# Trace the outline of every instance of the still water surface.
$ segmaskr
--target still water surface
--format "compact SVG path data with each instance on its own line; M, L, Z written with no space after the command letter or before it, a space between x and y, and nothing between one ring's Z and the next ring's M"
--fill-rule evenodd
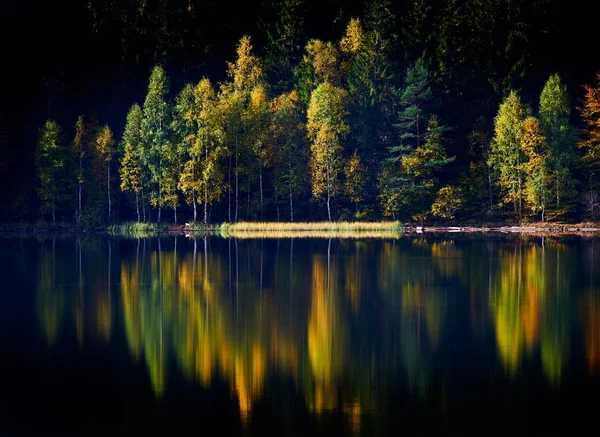
M600 414L600 268L600 240L574 237L554 238L509 236L403 237L397 240L245 240L177 237L133 240L104 237L66 238L48 236L41 238L13 238L0 240L0 430L25 431L45 430L105 433L172 434L179 429L210 435L542 435L593 429Z

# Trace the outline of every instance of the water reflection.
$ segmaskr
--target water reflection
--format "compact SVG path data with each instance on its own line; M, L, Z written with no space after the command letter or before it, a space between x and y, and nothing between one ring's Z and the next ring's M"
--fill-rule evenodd
M131 360L144 365L157 400L168 394L174 374L182 374L189 383L207 389L222 381L228 386L243 423L250 423L255 410L275 388L275 381L290 381L293 391L301 394L306 410L317 416L334 411L343 413L349 430L360 432L369 416L385 416L400 388L417 401L437 400L440 406L461 389L452 385L455 376L478 367L487 379L499 365L506 380L520 380L539 372L550 385L559 388L573 361L584 360L590 373L600 370L600 298L596 295L593 256L596 240L559 241L546 238L477 239L409 238L388 241L332 240L277 240L189 239L179 238L130 241L99 239L68 241L44 241L38 249L36 308L40 330L49 349L71 335L81 347L89 337L110 347L112 343L123 337Z

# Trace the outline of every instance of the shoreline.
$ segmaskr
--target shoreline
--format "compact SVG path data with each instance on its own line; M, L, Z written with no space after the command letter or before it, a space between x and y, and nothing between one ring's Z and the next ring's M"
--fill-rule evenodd
M401 224L397 222L270 222L263 223L254 222L241 222L234 224L227 223L192 226L185 224L162 224L147 232L151 235L219 235L224 237L243 238L310 238L312 233L313 238L323 237L372 238L378 237L382 238L407 235L444 234L482 234L573 235L589 235L600 234L600 224L590 223L568 224L563 223L520 225L516 224L496 225L442 225L422 226L411 223ZM119 233L106 227L92 227L84 228L66 225L46 226L24 225L7 225L0 225L0 235L36 235L50 233L75 234L108 234L116 236L128 234L127 232Z

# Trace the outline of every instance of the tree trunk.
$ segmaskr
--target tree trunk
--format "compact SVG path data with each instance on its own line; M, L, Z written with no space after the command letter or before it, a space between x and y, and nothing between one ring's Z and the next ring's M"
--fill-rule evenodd
M83 184L79 183L78 192L78 207L77 222L79 223L81 220L82 200L82 185Z
M160 183L158 189L159 187L158 209L157 219L157 223L160 223L161 219L161 199L162 195Z
M260 211L261 222L263 219L263 205L264 207L263 200L263 189L262 170L262 165L259 164L259 182L260 200L260 204L261 212Z
M293 222L294 220L293 208L293 204L292 187L291 182L290 180L288 184L289 192L289 196L290 214L290 221Z
M491 169L488 165L488 183L489 195L490 207L489 205L490 211L491 211L493 207L492 189L491 170Z
M111 213L112 203L111 205L110 186L110 164L108 164L107 167L107 187L108 207L108 223L110 223Z
M231 222L231 214L232 198L231 200L232 195L231 176L231 155L229 158L228 179L229 192L228 205L228 221Z
M135 195L136 201L136 208L137 218L138 224L140 221L140 215L138 194L136 191Z
M177 206L174 206L174 224L177 224Z
M143 221L145 224L146 220L146 210L145 197L143 187L141 189L142 212L143 216Z
M207 193L207 189L205 184L205 188L204 207L204 224L207 224L208 222L208 206Z
M236 222L238 218L239 204L239 173L238 162L239 156L237 152L237 139L236 141L236 145L235 170L235 189L236 193L235 198L235 209L234 222Z
M328 218L330 222L332 221L331 217L330 200L330 194L328 189L327 198L327 204Z

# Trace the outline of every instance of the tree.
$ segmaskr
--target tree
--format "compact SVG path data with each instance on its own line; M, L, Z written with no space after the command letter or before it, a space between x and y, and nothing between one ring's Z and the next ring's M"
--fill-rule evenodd
M201 162L198 158L198 154L196 150L196 145L198 141L197 132L198 114L199 110L196 103L196 97L195 86L188 82L177 96L172 119L172 127L182 159L183 165L181 174L179 176L178 187L182 192L187 203L193 205L193 222L196 222L197 216L197 203L200 196L201 189L200 184L200 171Z
M108 214L108 222L110 222L112 214L111 189L111 164L114 154L114 141L112 132L109 126L106 124L100 128L96 141L96 151L100 162L106 166L106 186L107 192Z
M393 112L394 88L392 82L393 76L389 54L396 37L392 32L393 17L388 0L374 1L368 4L365 20L351 19L347 26L345 34L339 44L345 81L350 98L350 111L349 123L351 130L349 137L349 146L358 150L359 156L363 163L370 166L377 166L393 133L393 127L390 122ZM373 182L377 172L365 173L369 183Z
M431 208L431 211L434 216L449 220L453 220L457 211L458 211L464 207L464 200L462 190L455 186L445 186L438 191L436 198Z
M300 41L303 31L303 21L302 10L305 0L284 0L280 1L272 1L271 5L277 15L263 27L267 34L268 42L266 49L265 64L265 69L269 78L269 82L276 92L290 92L293 85L293 72L300 59L302 47Z
M348 97L346 91L327 82L323 82L312 94L308 111L308 121L307 128L309 136L312 142L311 147L311 171L312 191L315 199L326 198L328 218L331 222L331 198L335 197L339 189L339 175L342 169L343 146L342 142L349 129L346 120L347 113L346 106Z
M249 135L253 151L258 161L259 177L260 211L261 221L263 218L264 205L263 184L263 167L267 166L271 154L267 147L267 140L271 118L271 109L266 90L265 85L261 83L256 86L251 92L248 107L245 114L245 122Z
M488 121L483 117L479 117L474 123L472 131L467 135L468 149L467 156L469 160L469 168L468 173L460 182L462 189L466 196L467 204L472 203L475 213L484 212L488 215L492 213L494 206L494 188L492 167L489 162L490 149L491 145L491 127L488 127Z
M56 215L57 205L62 201L65 196L66 176L66 162L67 156L65 148L61 143L61 128L54 120L47 120L40 130L36 155L36 162L37 174L39 182L38 191L41 207L42 216L45 212L50 212L52 216L52 222L56 223Z
M167 78L164 69L159 66L155 66L152 71L149 82L148 90L143 107L143 117L141 125L141 137L144 143L142 161L148 172L150 187L151 202L158 210L157 220L160 224L162 205L166 202L163 196L164 168L163 158L170 139L169 124L169 109L166 99L169 87Z
M387 147L387 155L382 163L384 168L380 177L381 201L385 216L390 214L394 217L402 206L406 206L408 202L407 189L411 183L402 174L407 169L402 161L424 143L426 136L426 123L433 107L434 99L428 68L423 60L419 59L415 64L407 69L404 87L395 91L398 101L399 109L397 115L397 122L394 126L398 132L398 144Z
M360 157L357 150L355 150L352 156L347 160L344 172L345 172L345 184L344 186L345 192L348 197L355 205L355 210L357 217L359 213L358 206L364 199L366 187L366 169L361 162Z
M305 136L305 125L302 120L302 107L298 93L294 91L279 96L272 102L273 114L270 134L275 163L275 192L277 197L282 196L288 196L290 215L290 221L294 222L294 198L304 192L307 168L306 164L308 160Z
M316 39L310 39L305 47L305 53L302 60L295 71L296 79L296 89L301 99L308 107L312 93L320 83L327 81L336 86L341 86L342 73L340 69L339 54L337 47L331 42L326 42Z
M528 161L524 165L526 178L525 189L525 197L529 206L534 213L541 213L541 220L544 221L548 198L548 161L549 149L539 121L533 117L528 117L523 123L523 133L521 137L521 149Z
M549 156L549 170L554 180L554 193L556 202L555 206L559 214L567 209L560 210L561 205L571 196L574 190L571 169L575 161L575 155L576 133L574 128L569 122L571 110L570 99L566 87L562 82L558 74L552 74L546 83L540 97L540 123L547 141Z
M142 195L142 208L144 222L146 219L144 198L144 182L142 165L143 143L141 135L141 128L143 117L143 113L141 108L138 104L134 104L130 109L127 116L127 120L121 143L122 152L121 165L119 171L121 183L120 184L121 191L132 191L135 195L137 220L140 222L139 196Z
M588 84L584 85L585 92L584 103L578 110L583 120L584 124L582 131L582 138L578 144L579 149L584 149L585 153L581 160L583 164L588 169L589 188L588 192L591 193L597 192L594 176L597 170L600 166L600 74L596 74L597 81L594 86Z
M239 181L242 168L241 161L250 154L251 148L249 142L249 136L245 122L244 115L249 103L251 93L254 88L264 82L262 62L258 57L254 55L250 37L244 36L240 40L236 50L236 61L228 63L228 82L224 83L221 88L220 103L221 109L226 118L226 130L225 135L230 157L229 172L229 220L232 220L231 205L231 194L232 190L231 177L231 158L234 159L235 195L235 208L232 221L237 221L239 210ZM249 168L246 168L248 180L250 177ZM250 188L248 183L248 196Z
M441 125L437 116L431 115L426 132L424 134L425 141L423 145L419 146L411 153L402 157L401 166L401 178L403 182L401 186L402 197L401 201L407 207L415 207L417 203L421 204L419 209L423 212L429 209L427 203L435 191L439 182L436 176L436 172L443 166L453 161L455 158L448 158L444 146L444 133L447 129Z
M85 154L84 150L85 130L84 120L83 116L79 116L76 123L75 130L75 134L72 146L77 162L76 176L77 182L76 207L76 214L75 214L77 223L79 224L81 220L82 200L82 191L85 178L84 179L83 159Z
M519 96L515 91L511 91L501 104L494 122L494 136L492 142L489 159L490 164L498 175L497 183L502 193L504 203L512 203L514 213L520 216L522 211L524 180L523 165L525 159L521 146L521 138L523 134L524 122L530 112L522 104Z
M224 153L224 149L222 145L223 137L223 124L222 115L219 111L217 96L213 86L207 78L203 78L196 86L187 85L177 99L176 116L173 121L182 140L182 144L185 150L183 154L183 169L180 176L178 188L185 194L187 202L193 204L193 220L197 220L197 201L201 199L204 205L204 223L208 223L208 206L221 195L223 178L219 162Z

